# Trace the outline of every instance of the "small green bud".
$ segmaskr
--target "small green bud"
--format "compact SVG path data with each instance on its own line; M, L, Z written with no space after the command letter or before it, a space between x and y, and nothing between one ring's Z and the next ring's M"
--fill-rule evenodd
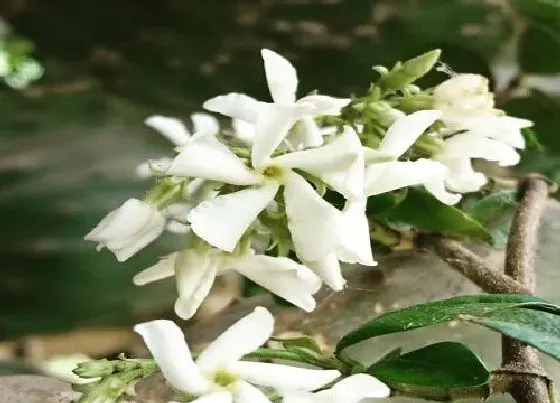
M97 378L105 376L112 374L115 368L114 363L105 359L100 360L86 361L87 362L78 363L77 367L72 372L81 378Z
M387 73L381 76L378 82L378 86L387 92L392 92L403 89L430 71L438 60L442 50L435 49L407 61L401 64L397 63L393 69Z

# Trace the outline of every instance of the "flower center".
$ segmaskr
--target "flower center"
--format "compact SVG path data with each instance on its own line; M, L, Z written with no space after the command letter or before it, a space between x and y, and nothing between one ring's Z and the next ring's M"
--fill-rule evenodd
M218 385L222 387L226 388L233 383L237 381L237 377L235 375L228 372L224 370L220 369L215 373L213 377L213 381Z
M281 167L276 165L271 165L266 167L263 171L263 175L268 178L271 179L280 179L283 175L285 170Z

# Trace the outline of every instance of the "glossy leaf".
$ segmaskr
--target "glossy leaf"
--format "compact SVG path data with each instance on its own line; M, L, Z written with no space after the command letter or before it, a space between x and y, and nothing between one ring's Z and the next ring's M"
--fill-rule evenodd
M452 395L451 389L480 387L488 382L490 373L478 356L463 344L454 342L439 342L396 357L389 357L378 362L369 367L367 372L384 382L397 391L402 390L408 392L418 392L432 396L441 393Z
M392 209L387 212L385 216L386 220L390 222L402 222L410 224L423 231L436 232L451 236L467 237L484 241L490 243L492 242L492 237L488 230L484 228L482 224L468 214L455 207L444 204L434 198L431 194L419 189L410 188L408 192L405 200Z
M499 310L483 315L477 315L473 316L465 315L460 318L470 322L476 323L530 345L551 356L560 361L560 316L558 312L550 312L520 307L516 307L504 310Z
M553 311L558 308L548 304L543 300L534 296L502 294L504 295L477 295L456 297L439 301L417 305L382 315L366 323L344 336L335 347L337 353L350 346L365 340L378 336L411 330L455 320L461 315L470 315L474 317L480 317L494 311L522 305L530 306L536 309L549 310Z

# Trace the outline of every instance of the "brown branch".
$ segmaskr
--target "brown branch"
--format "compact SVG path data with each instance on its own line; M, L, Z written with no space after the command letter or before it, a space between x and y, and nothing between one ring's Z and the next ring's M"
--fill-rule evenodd
M530 294L530 288L502 273L490 267L482 258L465 247L458 242L453 240L438 237L430 239L429 244L438 256L453 268L476 284L484 291L490 293Z
M539 224L548 194L548 184L538 176L530 176L520 184L521 198L510 229L506 251L505 274L528 288L529 294L533 293L535 289L535 258ZM539 358L538 351L531 347L514 340L506 336L502 336L502 369L520 374L517 376L512 376L509 391L517 403L546 403L550 401L549 397L548 384L545 376L524 376L523 373L544 374Z

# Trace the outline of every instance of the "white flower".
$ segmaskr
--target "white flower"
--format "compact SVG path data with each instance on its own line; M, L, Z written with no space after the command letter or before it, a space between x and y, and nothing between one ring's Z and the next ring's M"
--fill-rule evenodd
M350 376L336 383L333 387L313 393L300 391L286 392L282 403L360 403L363 399L370 398L385 398L390 396L390 390L388 386L374 377L361 373Z
M467 115L474 115L485 114L492 110L494 106L493 94L490 92L488 79L480 75L474 74L459 74L439 84L434 91L434 108L443 111L443 119L445 120Z
M283 194L289 228L297 254L304 261L314 261L324 257L338 246L342 219L341 212L320 197L306 180L292 169L297 168L318 178L347 198L363 199L363 182L356 164L362 152L362 146L356 133L350 128L346 128L345 132L330 143L318 148L290 153L272 158L265 154L265 162L251 169L225 146L213 137L196 137L184 146L167 173L173 175L196 177L237 185L253 185L254 187L227 194L223 194L201 203L190 212L188 219L195 234L217 248L232 252L239 240L257 216L275 197L280 187L284 189Z
M237 322L224 332L201 353L195 361L179 327L170 321L158 320L136 325L134 330L142 336L147 346L167 381L179 391L199 398L191 402L204 403L266 403L270 401L262 391L253 385L280 390L294 390L313 391L340 377L340 372L335 370L325 370L303 369L281 364L241 361L242 357L258 348L273 334L274 318L265 308L257 307L254 311Z
M323 137L313 118L326 115L339 115L342 108L349 103L351 99L342 99L318 95L312 95L296 100L296 93L298 82L296 71L289 61L280 55L267 49L263 49L261 53L264 63L268 87L274 103L260 102L243 94L233 93L213 98L205 102L203 107L208 110L250 123L255 125L257 135L252 144L252 156L253 164L259 165L263 163L267 156L271 154L286 137L294 124L298 122L296 138L290 139L298 144L291 144L297 148L320 146L323 142Z
M415 161L399 161L398 158L407 151L424 132L428 128L441 116L441 112L436 110L422 110L397 119L388 129L377 151L368 151L368 157L369 163L366 168L365 187L365 195L376 195L414 185L422 185L440 201L447 204L456 204L462 196L445 191L444 181L448 173L445 165L438 161L422 158Z
M104 247L106 247L113 252L119 261L125 261L157 238L163 232L165 225L165 219L162 213L148 203L135 199L129 199L119 208L111 212L90 232L85 236L85 240L93 241L99 243L98 250Z
M157 131L176 146L180 147L187 143L190 139L192 135L185 125L179 119L175 118L158 115L154 115L147 118L143 123ZM148 161L137 166L136 171L137 176L141 178L147 178L155 175L160 175L164 174L171 164L173 159L169 157L160 157ZM219 124L217 118L205 113L195 113L191 115L191 120L193 124L194 133L209 135L217 135L219 132Z
M313 295L320 289L321 281L310 269L287 258L248 254L241 256L225 253L215 249L188 249L181 252L171 254L161 260L155 265L141 272L134 277L134 284L141 285L175 275L179 295L175 305L175 311L180 318L187 319L192 317L204 299L208 294L215 279L219 275L229 270L234 270L277 295L308 312L312 311L315 307L315 301Z

